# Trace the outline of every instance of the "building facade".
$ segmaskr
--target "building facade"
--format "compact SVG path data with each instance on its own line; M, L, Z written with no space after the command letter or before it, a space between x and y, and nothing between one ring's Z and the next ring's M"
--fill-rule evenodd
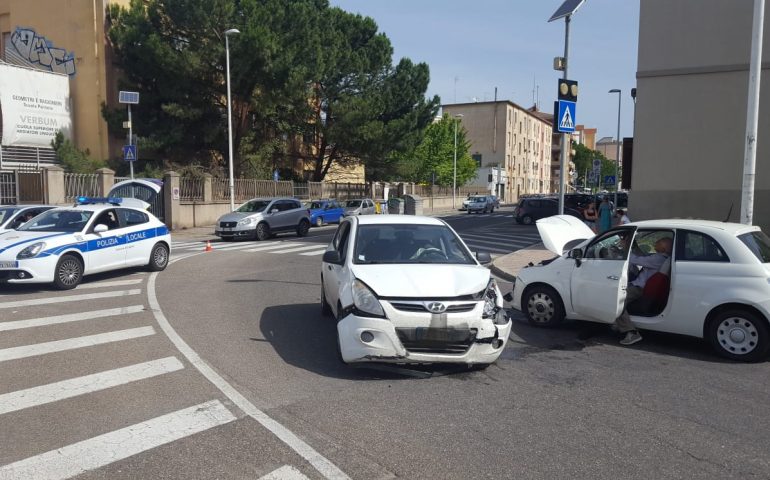
M637 83L637 96L632 169L632 188L628 198L631 218L690 217L717 220L739 221L745 143L753 10L753 2L748 0L646 0L641 2ZM754 222L767 232L770 225L770 14L765 16L755 184Z
M105 34L105 14L108 3L129 4L129 0L70 0L63 2L56 0L40 0L32 2L24 0L0 0L0 59L11 64L67 75L70 80L70 89L72 124L72 138L77 148L88 149L94 158L106 159L120 151L121 138L110 138L101 110L103 103L113 106L117 104L116 73L112 67L112 61Z
M451 117L462 114L461 123L466 132L466 139L470 144L470 154L477 162L478 168L502 167L507 174L504 179L506 183L497 190L501 192L502 201L515 203L522 194L551 193L551 149L552 125L526 109L510 101L493 101L446 105L442 106L443 112Z

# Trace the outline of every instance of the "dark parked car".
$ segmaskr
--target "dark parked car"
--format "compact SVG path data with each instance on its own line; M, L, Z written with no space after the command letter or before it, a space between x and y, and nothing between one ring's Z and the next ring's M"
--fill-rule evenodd
M542 218L553 216L558 214L558 209L559 203L558 199L550 198L525 198L521 199L516 209L515 218L516 222L520 224L529 225ZM564 213L582 219L582 215L577 209L569 207L565 204L565 208Z

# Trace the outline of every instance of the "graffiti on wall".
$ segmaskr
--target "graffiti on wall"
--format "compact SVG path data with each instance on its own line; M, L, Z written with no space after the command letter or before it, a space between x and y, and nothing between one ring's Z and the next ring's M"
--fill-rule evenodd
M54 47L52 43L44 37L37 34L33 29L17 27L11 36L10 45L5 46L8 60L15 59L20 64L43 69L72 76L75 75L75 60L74 53L68 53L63 49Z

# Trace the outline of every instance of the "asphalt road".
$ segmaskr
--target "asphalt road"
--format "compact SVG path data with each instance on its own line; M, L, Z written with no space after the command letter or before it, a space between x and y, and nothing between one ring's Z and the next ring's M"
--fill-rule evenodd
M214 252L201 253L199 246L176 251L176 262L158 276L135 271L96 277L73 292L14 287L0 293L0 478L64 478L58 450L95 464L82 478L263 478L361 478L420 478L435 479L500 478L770 478L769 363L741 364L721 361L699 340L647 332L644 342L624 349L606 327L576 321L550 330L530 327L517 316L509 344L498 362L482 373L453 368L418 369L357 368L341 365L336 358L334 324L319 314L319 252L334 230L327 226L305 239L278 237L270 243L217 244ZM481 233L488 246L493 232L510 232L512 243L498 247L501 254L533 231L497 214L447 219L464 237ZM93 389L59 382L155 361L134 374L137 379L109 387L109 377L84 383ZM88 337L80 347L51 351L18 348L63 340ZM87 320L95 312L116 308L123 312ZM123 339L92 336L130 329ZM59 322L42 325L41 321L58 316ZM62 321L70 313L81 319Z

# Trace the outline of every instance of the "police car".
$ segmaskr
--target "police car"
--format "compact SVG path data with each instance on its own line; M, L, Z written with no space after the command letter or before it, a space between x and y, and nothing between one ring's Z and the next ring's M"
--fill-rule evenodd
M132 199L80 197L76 206L55 208L42 213L16 230L0 233L0 281L11 283L53 283L56 288L64 290L76 287L81 281L84 275L129 267L146 266L152 271L162 271L168 265L171 241L169 230L162 222L145 210L147 203Z

